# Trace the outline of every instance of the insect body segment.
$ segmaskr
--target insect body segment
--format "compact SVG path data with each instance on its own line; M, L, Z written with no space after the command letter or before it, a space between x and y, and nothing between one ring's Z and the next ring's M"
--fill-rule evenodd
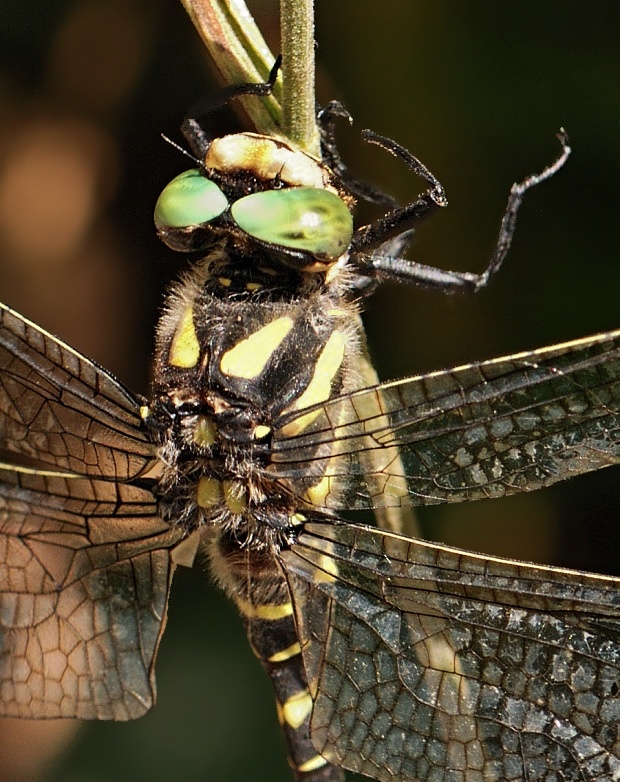
M343 779L343 773L319 754L310 738L310 724L313 702L308 685L305 667L298 638L293 608L288 589L279 575L279 568L266 552L259 554L258 550L235 562L233 557L226 558L225 541L221 537L217 549L211 549L211 562L215 573L220 572L220 566L225 567L225 578L241 615L251 647L273 683L277 714L289 751L289 762L296 779L315 782L335 782ZM234 578L234 586L229 582Z
M239 272L231 267L230 252L224 252L222 263L211 258L197 268L193 279L173 295L158 333L156 382L148 422L162 450L164 485L170 484L170 492L164 492L162 502L165 509L170 496L171 510L164 515L177 524L179 486L187 483L187 492L199 478L200 494L195 520L183 522L198 527L216 510L217 503L203 498L214 496L208 480L244 486L249 524L252 513L290 515L291 492L298 497L306 494L306 483L270 474L269 439L276 423L288 416L291 420L282 428L286 434L310 433L323 423L319 405L353 388L349 368L358 354L359 338L351 324L353 305L336 307L339 291L316 285L318 274L309 272L308 292L301 297L297 288L286 290L292 278L266 275L272 286L249 291L247 280L252 271L244 261ZM315 483L322 481L325 465L315 471ZM329 447L318 446L317 456L329 453ZM187 520L192 513L186 506L182 517ZM314 473L310 464L304 480ZM221 285L222 276L231 284Z

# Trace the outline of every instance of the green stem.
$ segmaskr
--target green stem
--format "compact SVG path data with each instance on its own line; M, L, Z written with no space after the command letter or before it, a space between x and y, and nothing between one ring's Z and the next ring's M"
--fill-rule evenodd
M314 84L315 73L313 0L280 0L281 45L283 58L284 80L282 127L284 135L304 150L318 157L320 153L318 132L315 119L316 107Z
M275 59L261 34L243 0L181 0L220 73L224 85L247 82L265 82ZM282 88L278 82L271 97L261 99L251 98L243 99L244 108L258 131L267 135L279 134L282 111L280 103Z
M319 156L319 138L315 120L313 0L281 0L281 45L283 57L283 90L281 80L276 83L273 95L268 99L243 98L244 107L258 132L268 135L283 135L311 154ZM275 59L264 40L243 0L181 0L207 48L225 84L265 81Z

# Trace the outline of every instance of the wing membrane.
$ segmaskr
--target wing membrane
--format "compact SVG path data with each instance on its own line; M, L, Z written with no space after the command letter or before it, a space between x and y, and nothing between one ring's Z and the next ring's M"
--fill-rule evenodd
M153 457L153 449L141 427L138 402L108 373L57 339L0 303L0 442L3 449L39 464L95 477L128 480L139 474Z
M0 491L0 710L3 716L40 717L74 717L123 720L141 716L153 704L155 693L153 666L158 644L164 627L169 589L175 561L189 562L194 557L189 541L182 541L183 531L167 526L157 515L153 496L145 489L83 478L1 470Z
M302 650L314 703L310 730L317 750L331 762L388 782L502 782L508 779L526 779L530 782L607 782L620 779L620 587L616 579L485 557L359 526L329 522L307 524L291 549L280 555L293 599Z
M389 383L331 401L322 407L313 430L286 437L291 418L284 419L274 436L271 472L281 478L291 478L308 489L314 479L308 478L308 464L323 462L325 473L335 480L354 477L354 492L345 496L327 492L324 505L335 508L422 504L480 499L540 488L572 476L620 462L620 330L548 348ZM384 454L399 448L405 468L408 496L400 489L398 469L393 469ZM369 490L364 475L374 457L377 463ZM380 406L383 415L368 415L367 410ZM320 443L334 446L321 450ZM359 467L362 454L365 468Z

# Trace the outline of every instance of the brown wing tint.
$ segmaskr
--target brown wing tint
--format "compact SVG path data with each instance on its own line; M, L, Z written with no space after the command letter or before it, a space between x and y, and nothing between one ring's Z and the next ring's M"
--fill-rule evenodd
M308 465L317 461L317 443L334 443L333 449L324 449L320 456L327 474L335 479L355 476L353 488L345 503L326 492L325 507L377 507L405 504L424 504L495 497L545 486L572 476L620 462L620 330L539 350L380 385L325 404L314 428L291 438L275 431L271 474L308 482ZM389 449L399 449L404 465L409 494L403 494L398 469L390 470ZM365 483L369 472L373 478L370 491ZM364 471L358 464L363 453ZM291 419L280 422L280 431Z
M105 371L9 309L0 304L0 450L6 463L0 465L0 712L3 716L126 719L141 716L154 701L153 663L164 625L170 582L175 562L191 562L193 542L160 520L152 492L127 482L142 472L153 456L153 450L142 429L138 402Z
M168 595L174 562L192 560L187 541L181 543L182 533L165 525L157 515L152 495L147 490L96 480L1 470L0 493L0 711L5 716L37 717L76 717L123 720L138 717L154 704L153 662L164 625Z
M57 339L0 303L0 449L31 459L36 463L89 476L126 480L138 475L153 456L153 449L141 427L138 402L108 373Z
M328 761L388 782L502 782L521 779L530 782L609 782L620 777L620 584L616 579L490 558L353 525L329 522L307 524L293 546L280 556L291 591L313 702L311 733L317 749Z

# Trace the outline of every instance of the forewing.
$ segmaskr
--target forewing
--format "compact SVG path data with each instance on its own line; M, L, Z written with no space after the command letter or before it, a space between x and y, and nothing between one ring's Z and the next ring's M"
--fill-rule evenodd
M108 373L57 339L0 303L0 451L7 462L7 451L25 459L27 464L44 465L89 476L127 480L139 474L153 457L153 448L142 429L138 402Z
M317 750L332 763L390 782L608 782L620 779L620 585L615 579L485 557L360 526L332 522L307 524L290 550L280 554L290 589L314 706L310 731Z
M123 720L139 717L153 705L155 694L153 664L164 625L171 578L175 562L189 563L193 557L192 540L183 540L183 532L165 524L157 515L153 496L150 491L133 486L60 475L0 470L0 713L4 716L33 717L74 717Z
M333 482L334 492L324 487L317 505L336 509L436 503L480 499L540 488L572 476L620 462L620 330L548 348L389 383L331 401L315 412L313 427L291 436L293 417L289 415L275 426L269 475L293 480L296 486L308 490L322 474ZM404 464L408 493L403 491L400 469L393 455L399 451ZM353 488L347 493L336 492L346 480ZM307 409L296 418L310 420Z

